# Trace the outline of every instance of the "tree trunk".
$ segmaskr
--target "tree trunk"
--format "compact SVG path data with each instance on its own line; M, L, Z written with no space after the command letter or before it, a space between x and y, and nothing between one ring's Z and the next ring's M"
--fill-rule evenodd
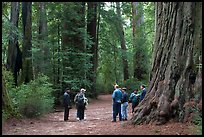
M63 86L76 87L77 84L80 89L80 87L84 87L84 82L83 84L82 79L85 79L85 61L86 61L84 52L85 52L85 24L85 2L74 3L68 2L70 3L65 3L64 12L63 18L62 37L62 50L64 54L62 61L63 63L63 80L61 81L64 81ZM68 14L66 13L71 13L75 15L75 16ZM76 63L76 62L80 62L81 63Z
M182 122L188 121L188 117L190 113L189 110L195 107L195 93L201 91L196 91L194 87L196 78L196 65L193 59L194 59L193 52L195 48L195 38L199 36L202 32L202 25L195 29L196 21L196 17L199 16L198 18L202 18L201 14L196 11L195 8L202 8L202 6L197 6L201 3L191 2L157 2L156 5L156 16L157 20L156 25L156 32L155 43L154 47L152 68L150 78L150 82L148 86L147 94L142 102L139 103L134 114L131 121L135 124L155 122L158 124L162 124L166 123L169 119L176 119ZM195 30L200 33L194 34Z
M61 31L62 35L61 33L62 37L62 43L61 47L62 55L62 80L61 87L63 88L65 84L64 82L66 78L66 75L68 75L68 72L66 71L66 67L69 66L70 63L68 59L68 55L66 54L67 50L67 49L72 43L71 44L71 39L68 33L70 32L68 26L69 28L67 20L71 20L66 16L68 16L67 13L69 13L67 8L69 7L68 3L66 1L63 6L63 10L62 15L63 13L62 18L63 16L62 23ZM71 2L70 4L72 4Z
M123 64L124 80L127 80L129 77L128 66L128 62L126 52L125 38L124 33L122 21L121 12L120 6L120 2L116 2L116 9L119 21L118 22L119 27L118 25L118 31L120 38L119 38L121 42L122 56Z
M138 4L140 3L138 2L132 2L132 13L133 19L132 23L133 27L133 43L134 51L133 64L134 74L134 78L138 78L136 79L141 80L143 79L143 74L145 74L145 69L142 64L144 64L143 62L144 58L144 54L146 54L144 48L145 47L144 44L145 41L144 40L143 30L141 28L142 23L144 22L143 17L144 19L143 10L143 9L138 6L143 6Z
M96 31L97 25L97 4L98 6L97 2L88 2L88 6L87 23L87 32L90 36L91 38L91 42L92 40L93 44L91 44L91 49L90 49L91 54L93 54L92 58L91 56L91 64L93 64L92 69L91 67L91 71L94 73L92 74L90 79L93 83L91 87L91 91L93 92L93 97L96 97L96 75L98 59L98 52L97 35L97 29Z
M31 53L32 45L31 41L32 37L32 11L32 2L22 2L22 12L23 30L23 43L22 58L23 62L22 71L22 81L26 83L31 82L29 81L33 79L32 62L32 51Z
M41 49L40 50L38 54L38 56L40 56L38 67L38 68L37 72L39 73L40 72L45 74L48 75L50 64L50 60L49 62L50 57L49 48L48 49L47 38L47 24L46 7L46 3L44 2L38 2L38 12L39 10L38 15L39 15L38 18L38 34L39 46L37 46Z
M12 26L10 36L8 48L8 52L7 65L8 69L11 70L14 76L15 85L17 86L17 74L20 70L22 67L22 53L19 48L18 39L18 35L16 33L18 26L19 10L20 6L19 2L11 2L11 22ZM15 30L15 34L14 32Z

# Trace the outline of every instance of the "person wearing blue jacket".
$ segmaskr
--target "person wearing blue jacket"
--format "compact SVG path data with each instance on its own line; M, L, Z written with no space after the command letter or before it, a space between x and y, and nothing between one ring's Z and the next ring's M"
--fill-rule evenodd
M115 89L112 95L113 107L113 117L112 122L116 122L116 117L119 113L119 120L122 121L121 107L122 95L122 91L120 90L118 85L116 85L118 84L114 85L114 89Z

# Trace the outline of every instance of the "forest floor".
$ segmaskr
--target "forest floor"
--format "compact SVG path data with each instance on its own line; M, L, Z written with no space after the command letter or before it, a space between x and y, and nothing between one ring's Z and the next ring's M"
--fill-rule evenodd
M5 135L117 135L175 135L195 135L196 130L194 125L189 123L180 123L170 122L164 125L156 125L152 124L136 125L135 126L130 124L130 119L132 115L131 113L131 104L129 104L128 111L129 111L128 120L126 121L119 121L117 117L117 122L111 122L112 118L112 104L111 95L99 95L98 100L91 100L85 112L85 120L81 121L77 121L76 116L76 109L72 108L70 111L70 116L68 121L64 122L63 118L64 112L63 114L63 109L60 109L56 112L50 113L39 118L35 119L23 119L19 120L15 119L11 119L2 123L2 134Z

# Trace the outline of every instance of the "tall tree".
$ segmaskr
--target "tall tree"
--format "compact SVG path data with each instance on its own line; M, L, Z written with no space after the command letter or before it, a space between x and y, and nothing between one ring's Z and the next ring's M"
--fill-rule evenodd
M48 54L50 57L51 58L47 58L50 64L46 65L45 68L49 67L50 68L45 71L49 71L44 74L47 74L52 82L54 91L53 94L55 97L55 105L59 105L61 104L62 84L62 67L63 69L62 60L62 56L63 50L61 50L62 46L62 25L62 17L64 12L63 12L62 8L64 4L65 3L58 2L60 3L46 3L46 8L47 26L48 36L45 35L45 40L44 38L45 45L49 50ZM52 71L51 75L50 72L50 71Z
M31 41L32 37L32 6L32 2L22 2L22 13L23 31L23 42L22 59L22 82L28 83L29 81L33 79L32 62L32 51L31 53L32 45Z
M90 53L94 55L91 57L91 61L92 67L91 69L93 74L90 79L93 83L91 87L92 93L93 91L93 96L97 95L96 94L96 73L98 61L98 51L97 34L97 7L98 3L96 2L90 2L86 3L88 4L87 23L87 32L89 35L92 42L91 46Z
M48 44L47 39L47 22L46 7L46 3L44 2L38 2L38 12L39 10L38 15L39 15L38 18L38 36L40 51L42 55L40 56L40 60L38 61L40 61L39 65L41 65L37 68L41 69L37 71L39 72L43 72L41 73L47 74L47 73L49 69L48 69L50 65L49 60L50 57Z
M126 80L130 77L129 76L128 68L129 70L128 66L128 62L126 52L126 48L125 39L123 26L121 13L120 2L116 2L116 9L118 17L118 32L120 37L119 37L121 44L122 53L123 67L124 76L124 80Z
M138 106L133 117L132 116L133 123L147 123L157 121L157 124L164 124L170 119L176 118L180 121L187 121L190 111L190 109L195 109L196 105L196 101L195 95L201 92L194 89L201 89L201 83L197 84L195 83L196 77L200 76L197 70L193 55L196 45L201 47L202 27L201 23L202 13L201 14L202 4L197 2L157 2L156 5L156 33L154 49L153 54L153 60L150 78L150 82L148 86L147 94L142 102ZM194 86L198 87L200 88L194 88Z
M79 90L80 87L84 87L86 86L86 82L88 83L85 76L86 74L86 63L87 59L86 59L85 40L85 3L83 2L79 2L77 3L64 3L68 6L64 6L64 11L65 15L63 15L63 23L62 40L63 60L63 77L64 85L67 86L71 87L76 90ZM68 13L72 13L72 15L70 14L66 14Z
M145 44L144 33L144 29L141 27L144 22L143 6L142 3L136 2L132 2L132 12L133 20L132 18L133 34L133 41L134 53L133 64L134 74L134 78L138 78L136 79L141 80L144 78L143 75L144 73L145 75L145 70L144 66L145 66L143 61L144 59L144 55L148 53L145 53L145 47L144 42Z
M17 86L17 74L20 70L22 67L22 53L19 48L18 37L17 33L18 23L19 15L20 3L18 2L11 2L11 14L10 18L11 26L10 36L8 48L8 52L7 65L8 69L11 70L14 76L15 85Z

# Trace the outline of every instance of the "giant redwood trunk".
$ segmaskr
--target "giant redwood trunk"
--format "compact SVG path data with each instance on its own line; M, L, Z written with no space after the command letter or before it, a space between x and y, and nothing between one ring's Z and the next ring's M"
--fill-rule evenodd
M22 82L26 83L30 82L33 78L32 63L32 50L31 52L32 46L31 40L32 38L32 34L31 30L32 26L32 2L22 2L22 13L23 31L23 42L22 59L23 63L22 68Z
M20 50L18 40L18 35L16 33L18 27L19 11L20 7L20 3L18 2L11 2L11 17L10 21L12 26L11 27L10 39L9 40L8 50L7 67L10 71L11 70L14 76L14 80L16 87L17 85L17 79L18 73L22 67L22 52Z
M195 50L195 47L201 47L202 33L202 4L195 2L160 2L156 4L156 33L151 74L150 77L150 84L149 82L147 93L143 101L138 105L134 114L131 121L135 124L155 122L158 124L163 124L172 119L177 120L181 122L185 122L189 120L190 115L190 110L196 109L199 103L202 104L202 97L196 98L197 94L201 94L202 86L201 82L202 80L201 75L201 71L198 71L195 61L197 57L193 54ZM201 57L201 51L200 54Z

